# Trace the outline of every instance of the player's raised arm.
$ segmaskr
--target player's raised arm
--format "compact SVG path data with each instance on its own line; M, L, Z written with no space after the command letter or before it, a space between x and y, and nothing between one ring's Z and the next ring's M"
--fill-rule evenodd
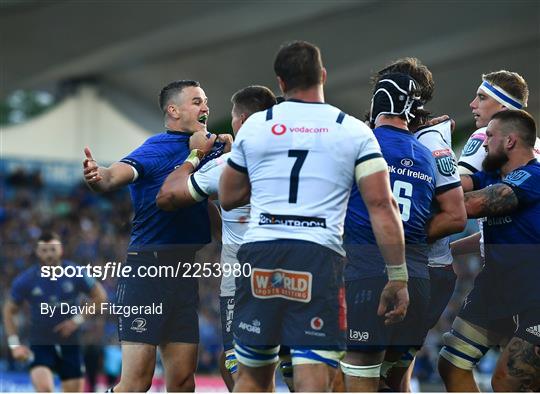
M117 162L108 167L100 167L87 146L84 150L86 158L83 162L83 173L85 182L92 191L100 193L114 190L124 186L136 180L136 170L131 166L125 163Z

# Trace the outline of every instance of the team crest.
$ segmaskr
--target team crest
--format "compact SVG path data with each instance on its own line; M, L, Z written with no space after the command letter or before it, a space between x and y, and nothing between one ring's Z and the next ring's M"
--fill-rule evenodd
M475 154L483 144L484 143L484 139L474 138L470 138L467 142L463 149L462 156L471 156Z

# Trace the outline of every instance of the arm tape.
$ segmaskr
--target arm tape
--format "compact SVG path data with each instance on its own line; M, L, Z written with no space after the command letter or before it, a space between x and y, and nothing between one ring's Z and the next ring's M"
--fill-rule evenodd
M364 161L358 164L355 168L355 178L357 182L362 178L370 175L377 172L382 171L387 171L388 169L386 161L381 157L375 157L375 158Z

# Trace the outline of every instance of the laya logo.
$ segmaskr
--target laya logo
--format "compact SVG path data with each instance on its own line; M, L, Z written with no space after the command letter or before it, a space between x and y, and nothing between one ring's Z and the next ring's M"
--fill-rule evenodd
M145 326L146 326L147 323L145 319L143 318L138 318L134 319L131 325L130 329L138 333L141 333L147 330Z
M272 133L276 135L282 135L286 132L287 128L284 124L274 124L271 129Z
M356 341L361 341L359 342L368 341L369 339L369 332L363 332L350 329L349 330L349 340Z
M252 292L253 296L257 298L280 298L307 303L311 301L312 281L312 275L310 272L296 271L292 271L280 269L275 270L257 269L253 269L251 282Z
M310 324L310 325L313 330L317 330L317 331L322 329L324 325L324 320L319 317L315 317L311 319Z

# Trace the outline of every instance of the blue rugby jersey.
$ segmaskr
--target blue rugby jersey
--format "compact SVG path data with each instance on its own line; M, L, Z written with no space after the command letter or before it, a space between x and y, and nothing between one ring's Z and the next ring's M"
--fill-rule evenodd
M475 191L497 183L504 183L512 188L519 201L519 207L513 214L485 218L483 225L483 231L485 243L485 265L484 269L486 277L490 282L490 293L492 301L488 307L489 315L493 318L498 318L510 316L518 313L528 308L537 308L540 304L540 293L538 286L540 274L540 163L534 158L524 166L517 168L501 180L499 173L488 173L481 171L471 175Z
M138 179L129 185L134 214L129 251L155 250L171 248L179 244L204 244L210 242L210 227L206 200L187 208L183 208L168 212L159 209L156 204L156 197L165 179L175 168L183 163L190 153L189 144L190 133L170 131L149 137L142 145L120 161L134 167L138 173Z
M65 274L54 281L49 278L41 276L41 265L37 264L27 269L17 276L13 282L11 290L11 297L16 304L21 304L25 301L29 303L31 320L29 340L31 344L52 344L66 342L75 343L79 335L77 331L68 339L62 338L53 332L54 327L62 321L69 319L74 315L65 309L66 314L61 314L61 302L70 305L80 305L80 294L88 294L95 285L95 279L86 276L82 270L83 277L68 278ZM57 306L52 316L41 313L42 303L52 306ZM75 266L72 262L62 261L62 267Z
M430 150L421 144L409 131L390 126L383 126L375 129L374 133L381 147L382 153L388 165L391 187L395 198L399 206L405 233L405 241L407 245L406 259L410 277L429 278L427 266L428 262L427 236L425 230L426 223L431 216L431 207L435 192L435 164ZM349 200L345 224L345 240L346 248L349 259L345 269L345 280L352 280L385 275L385 266L384 261L377 246L367 209L355 184Z

